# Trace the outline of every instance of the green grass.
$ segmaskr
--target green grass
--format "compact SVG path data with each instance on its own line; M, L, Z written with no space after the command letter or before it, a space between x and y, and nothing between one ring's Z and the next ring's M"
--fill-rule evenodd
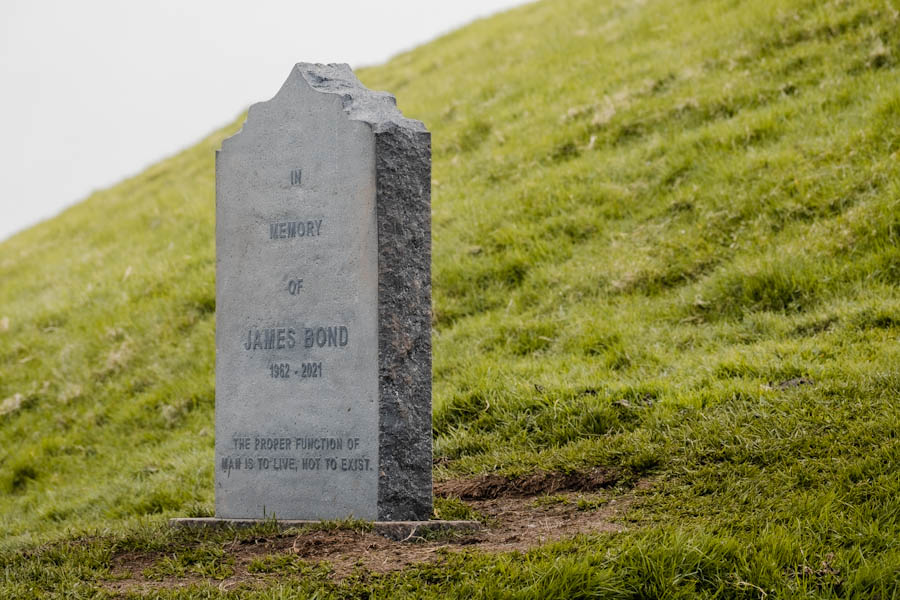
M358 74L370 88L394 91L405 114L423 120L433 133L434 414L437 477L610 467L629 481L652 474L656 483L629 516L628 532L575 538L523 554L448 553L443 564L334 583L321 573L245 593L247 597L484 597L733 598L790 597L900 598L900 15L897 0L746 2L727 0L563 0L540 2L482 21ZM4 532L0 597L41 597L44 591L90 598L113 552L131 539L150 544L166 517L210 514L213 499L214 151L244 117L195 146L0 245L0 527ZM159 592L159 597L238 597L214 587ZM813 384L778 386L800 376ZM314 571L291 563L285 572Z

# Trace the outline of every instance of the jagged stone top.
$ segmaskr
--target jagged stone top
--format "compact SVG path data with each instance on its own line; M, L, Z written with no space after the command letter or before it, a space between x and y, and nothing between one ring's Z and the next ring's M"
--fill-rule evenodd
M341 96L344 110L352 119L366 122L372 125L376 132L380 132L391 124L414 131L423 132L427 131L422 122L404 117L397 106L395 97L388 92L368 90L357 78L347 63L320 64L316 63L297 63L288 79L300 75L310 87L317 91Z
M350 119L368 123L377 134L394 127L398 127L412 133L429 133L422 122L404 117L396 105L396 98L387 92L369 90L356 77L347 64L331 64L297 63L275 97L270 100L253 104L249 109L247 118L239 131L222 142L222 149L235 143L248 126L253 127L253 114L260 109L297 85L304 85L317 92L336 95L340 97L343 109Z

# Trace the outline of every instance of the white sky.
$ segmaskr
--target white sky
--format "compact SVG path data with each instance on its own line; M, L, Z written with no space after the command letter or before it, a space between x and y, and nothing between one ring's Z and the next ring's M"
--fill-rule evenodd
M230 121L252 102L271 98L296 62L347 62L356 67L382 63L396 53L413 47L478 18L521 3L525 0L252 0L0 0L0 112L3 118L3 133L0 137L0 174L4 188L0 197L0 241L86 197L92 190L104 188L195 142Z

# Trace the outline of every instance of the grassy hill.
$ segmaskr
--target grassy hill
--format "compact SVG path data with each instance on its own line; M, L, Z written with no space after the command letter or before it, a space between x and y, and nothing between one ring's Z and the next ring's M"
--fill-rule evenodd
M310 589L282 588L284 594L468 597L900 597L900 5L896 0L747 2L727 0L562 0L540 2L476 23L359 74L367 87L394 91L405 114L424 121L433 133L435 479L607 469L622 490L644 481L624 532L582 536L523 554L454 554L441 571L417 568L344 586L321 578ZM244 116L202 142L0 244L0 459L1 597L42 597L42 589L91 598L116 551L163 535L166 517L210 514L213 499L214 151ZM173 598L202 592L168 590Z

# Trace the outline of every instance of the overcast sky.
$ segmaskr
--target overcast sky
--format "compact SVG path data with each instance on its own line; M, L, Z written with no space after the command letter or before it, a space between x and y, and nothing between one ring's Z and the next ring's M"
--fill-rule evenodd
M0 142L3 188L0 198L0 240L51 216L95 190L107 187L190 145L231 120L252 102L269 99L279 88L294 62L348 62L354 67L379 64L398 52L409 49L473 20L519 4L525 0L367 0L322 1L318 0L78 0L0 0L0 77L0 103L5 127Z

